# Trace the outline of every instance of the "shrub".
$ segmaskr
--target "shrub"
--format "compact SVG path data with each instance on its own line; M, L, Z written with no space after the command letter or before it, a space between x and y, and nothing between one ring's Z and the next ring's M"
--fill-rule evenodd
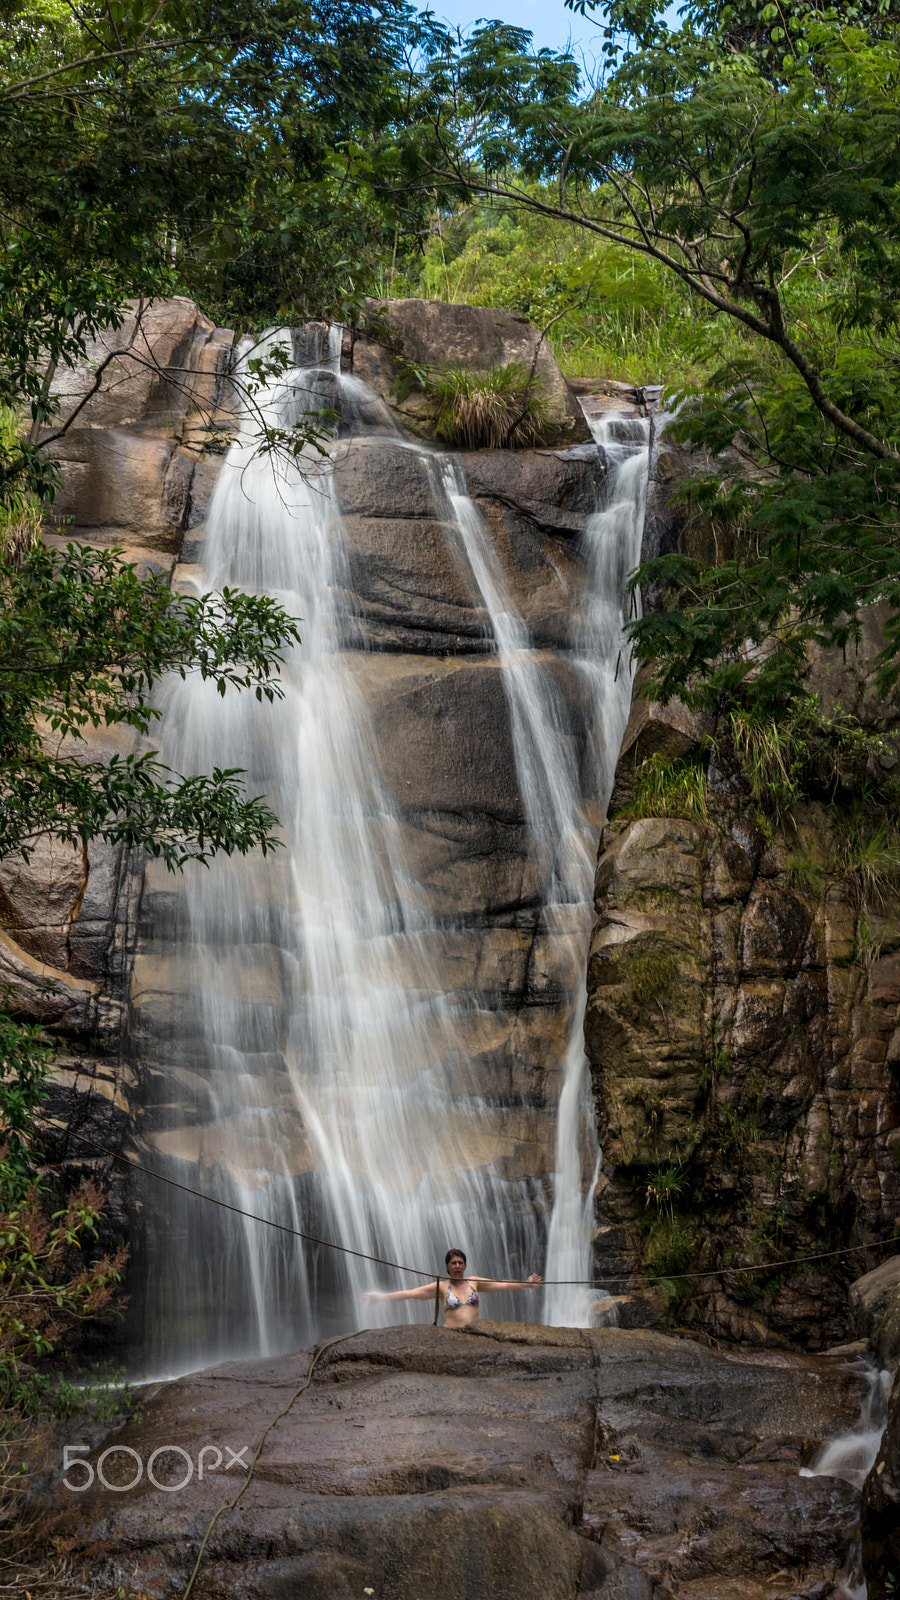
M652 1002L662 1003L672 993L681 971L682 959L680 953L672 948L658 948L627 956L627 978L631 999L640 1006Z
M644 1249L644 1267L655 1289L665 1298L669 1320L673 1320L680 1306L690 1293L690 1282L681 1275L688 1269L692 1258L700 1243L700 1232L693 1223L681 1224L663 1214L655 1216L649 1226Z
M867 762L889 750L888 744L880 735L864 728L856 717L837 708L825 715L814 696L797 696L779 716L743 708L732 710L729 720L734 746L757 808L780 827L793 820L791 807L814 792L833 800L840 789L857 789L864 783Z
M657 1213L667 1219L670 1225L675 1227L675 1212L686 1185L686 1177L681 1166L665 1166L660 1165L649 1174L645 1194L645 1207L653 1206Z
M80 1323L110 1305L124 1265L125 1249L85 1266L80 1259L82 1242L95 1235L102 1197L90 1181L82 1185L63 1210L50 1214L47 1194L35 1180L17 1204L0 1206L0 1521L0 1588L7 1592L49 1597L75 1592L66 1585L68 1561L55 1539L53 1517L48 1520L45 1508L36 1513L29 1497L30 1483L46 1464L53 1433L49 1424L77 1411L98 1419L103 1413L104 1392L82 1393L57 1376L48 1378L34 1366L65 1344ZM108 1399L116 1412L121 1411L121 1389ZM0 1163L8 1152L0 1146Z
M432 405L435 431L438 437L452 444L470 449L493 448L526 448L541 443L547 435L547 417L541 382L520 359L515 359L504 365L494 363L487 371L453 365L427 379L427 392Z
M21 1363L45 1357L58 1347L67 1331L84 1318L93 1316L110 1303L128 1254L124 1248L87 1266L72 1260L74 1251L81 1251L83 1238L96 1235L96 1222L101 1212L102 1199L94 1184L87 1180L69 1200L66 1208L48 1215L46 1194L35 1181L20 1204L0 1212L0 1366L16 1371Z
M785 873L790 887L815 899L820 899L827 886L827 874L824 865L808 854L799 853L789 856L785 862Z
M0 504L0 558L15 563L37 544L41 526L41 506L36 496L26 490L12 488L7 490L6 497ZM21 424L15 413L7 407L0 406L0 459L15 453L21 431Z
M657 753L642 760L636 765L632 798L622 814L629 818L668 817L699 821L707 820L706 773L700 754L671 759Z
M872 907L883 908L885 895L897 892L900 887L900 833L894 816L884 817L868 814L865 803L851 807L844 815L837 814L832 818L835 843L836 867L838 874L848 880L855 893L856 902L861 911Z

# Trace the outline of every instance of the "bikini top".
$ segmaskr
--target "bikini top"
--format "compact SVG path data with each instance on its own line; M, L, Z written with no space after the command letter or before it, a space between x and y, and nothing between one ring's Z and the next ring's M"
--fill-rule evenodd
M462 1301L455 1293L452 1288L448 1286L446 1301L446 1310L452 1310L456 1309L464 1304L476 1307L479 1303L479 1297L477 1291L474 1286L470 1285L470 1292L466 1300Z

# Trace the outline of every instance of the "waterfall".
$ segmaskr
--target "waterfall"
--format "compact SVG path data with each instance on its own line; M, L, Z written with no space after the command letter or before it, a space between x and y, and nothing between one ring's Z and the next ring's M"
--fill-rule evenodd
M543 1312L546 1323L578 1326L590 1323L595 1293L581 1286L592 1278L591 1245L593 1203L600 1163L587 1064L582 1041L585 995L584 969L591 924L593 878L597 839L580 797L588 793L607 798L630 704L632 676L624 633L627 576L640 560L646 494L648 429L646 423L607 415L592 422L593 437L603 446L609 469L606 504L591 520L585 542L586 581L573 617L568 660L585 684L590 711L581 743L581 766L559 688L514 606L492 541L451 457L443 461L442 485L470 567L487 612L503 671L517 764L528 823L545 882L545 914L548 924L568 934L571 946L573 1008L557 1120L553 1206L548 1235L546 1277L565 1281L545 1289Z
M537 926L566 947L571 1014L556 1124L556 1152L525 1172L495 1158L525 1123L539 1152L538 1122L526 1108L511 1112L471 1069L465 1039L483 1015L454 970L460 951L438 908L424 908L364 690L372 657L356 647L344 525L335 497L331 458L284 462L258 451L259 422L282 429L339 395L358 416L373 404L356 380L339 377L340 330L327 341L267 387L245 413L210 502L202 588L236 586L272 595L301 620L302 641L284 665L283 698L271 708L192 678L166 684L160 746L176 771L246 768L249 793L266 793L280 819L286 847L271 858L229 859L187 869L183 890L153 916L148 934L153 981L168 1001L140 1044L146 1103L145 1131L158 1167L237 1208L387 1260L436 1271L449 1244L466 1249L472 1271L491 1276L590 1279L592 1200L599 1160L581 1032L598 804L605 802L628 709L631 678L623 644L625 576L639 558L646 477L646 426L613 419L596 428L610 465L606 506L590 522L582 552L585 577L573 604L568 647L554 654L534 648L491 539L453 460L397 439L397 450L413 450L432 486L438 517L454 527L453 556L466 565L481 598L502 679L536 877L543 885ZM361 1290L419 1283L176 1193L146 1188L145 1363L182 1371L228 1356L272 1353L354 1325ZM547 1288L543 1298L497 1295L489 1314L587 1324L593 1296L582 1288ZM421 1303L366 1307L366 1321L422 1320ZM577 726L556 681L561 670L577 678L584 714ZM544 1180L554 1170L549 1226Z
M855 1427L820 1446L809 1466L800 1469L800 1476L807 1477L827 1476L842 1479L860 1491L875 1462L881 1443L887 1419L887 1409L894 1374L867 1360L864 1364L866 1391L862 1401L859 1421ZM847 1600L866 1600L867 1586L862 1571L859 1544L856 1538L850 1546L845 1567L839 1578L838 1592Z

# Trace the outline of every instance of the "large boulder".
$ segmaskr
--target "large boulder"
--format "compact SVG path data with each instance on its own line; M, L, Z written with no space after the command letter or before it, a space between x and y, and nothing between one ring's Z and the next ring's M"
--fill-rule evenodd
M153 423L158 429L169 428L204 401L211 406L215 401L223 349L231 346L231 330L218 330L191 299L178 297L129 303L119 328L106 328L87 342L86 359L74 367L58 368L51 389L58 404L60 421L77 418L78 427L117 427Z
M48 517L48 528L65 538L101 545L120 544L138 562L163 555L163 570L170 570L179 548L192 496L192 481L197 459L224 400L232 340L231 330L217 328L190 299L174 298L129 304L121 327L104 330L89 342L85 362L56 373L52 389L60 412L48 433L64 432L46 446L58 464L60 487Z
M890 1258L855 1281L849 1290L852 1316L858 1335L868 1340L881 1366L895 1369L900 1361L900 1255Z
M68 1539L81 1578L129 1584L156 1600L180 1595L200 1553L195 1595L206 1600L445 1600L451 1567L454 1593L466 1600L567 1600L575 1592L594 1600L649 1600L678 1592L707 1600L830 1597L851 1536L858 1494L839 1478L799 1476L824 1441L854 1424L864 1386L857 1373L834 1361L774 1356L765 1363L647 1332L575 1329L486 1321L465 1332L418 1325L363 1332L325 1349L307 1389L311 1353L219 1366L149 1392L140 1418L90 1449L55 1496L69 1514ZM259 1450L251 1480L238 1497L248 1466Z
M74 428L59 444L56 452L62 483L53 505L53 524L66 539L101 545L122 545L145 552L159 552L168 557L168 569L179 549L194 463L191 455L178 449L171 438L124 427Z
M356 627L352 642L377 650L467 655L493 650L491 628L442 488L440 458L384 437L350 439L337 450L334 485L346 542L345 597ZM517 607L537 647L563 650L571 645L573 601L583 582L580 543L598 504L607 469L602 450L591 444L568 450L459 452L455 463L487 528Z
M483 371L518 359L529 371L537 353L535 371L547 420L547 443L571 445L591 438L584 414L563 376L547 342L526 316L508 310L413 299L392 299L370 303L369 333L347 343L347 362L352 370L394 406L401 420L413 432L429 436L427 396L417 382L403 401L397 402L397 383L408 368L443 369L454 365Z

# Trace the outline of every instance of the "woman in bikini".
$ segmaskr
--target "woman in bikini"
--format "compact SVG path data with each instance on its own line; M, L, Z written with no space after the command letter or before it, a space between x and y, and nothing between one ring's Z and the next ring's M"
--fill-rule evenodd
M543 1281L540 1275L532 1274L526 1281L516 1280L502 1281L479 1277L466 1278L466 1255L459 1249L449 1249L444 1260L449 1278L440 1282L440 1295L444 1308L444 1326L450 1328L463 1328L477 1321L479 1317L480 1294L486 1293L539 1287ZM433 1282L413 1289L390 1292L368 1291L361 1297L368 1301L424 1300L433 1302L435 1292Z

